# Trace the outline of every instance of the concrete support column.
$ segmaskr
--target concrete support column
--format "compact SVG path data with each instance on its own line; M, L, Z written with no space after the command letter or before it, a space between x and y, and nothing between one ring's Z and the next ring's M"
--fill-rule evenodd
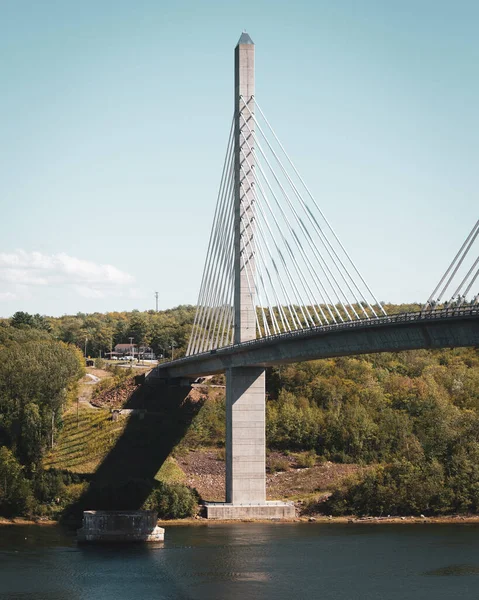
M265 454L265 369L256 367L230 368L226 373L226 502L236 504L264 504L266 499Z

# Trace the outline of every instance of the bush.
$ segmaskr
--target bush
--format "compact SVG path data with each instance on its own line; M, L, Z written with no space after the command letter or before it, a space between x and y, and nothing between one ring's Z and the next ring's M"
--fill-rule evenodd
M197 505L199 500L197 493L183 484L167 484L160 481L155 486L155 488L148 498L144 505L145 509L156 510L160 519L178 519L190 517L195 514Z
M296 457L296 463L299 468L309 468L315 466L317 458L317 456L314 450L307 452L298 454Z
M270 458L268 468L269 466L269 472L272 473L289 470L289 462L286 457L278 456L274 456Z
M419 466L403 460L386 466L379 466L367 472L362 480L352 479L344 487L336 490L323 505L326 513L337 515L348 514L381 516L386 515L403 515L436 514L447 510L450 500L450 493L444 486L443 467L436 461Z

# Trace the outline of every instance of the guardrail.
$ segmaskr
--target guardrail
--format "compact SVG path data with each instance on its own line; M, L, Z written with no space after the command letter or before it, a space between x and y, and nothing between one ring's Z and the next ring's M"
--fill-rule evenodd
M162 366L178 365L183 363L215 354L229 354L233 351L237 351L297 337L308 337L312 334L318 334L344 330L366 328L380 325L385 326L404 322L433 321L464 317L479 317L479 305L460 307L451 307L440 309L432 309L394 315L344 322L321 326L317 326L268 336L203 352L178 359L162 364Z

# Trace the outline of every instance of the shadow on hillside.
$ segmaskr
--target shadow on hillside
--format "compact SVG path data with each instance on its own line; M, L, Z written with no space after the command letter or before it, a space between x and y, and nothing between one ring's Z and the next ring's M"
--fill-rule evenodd
M121 436L91 478L89 487L76 503L70 506L64 513L64 522L79 523L83 510L139 510L153 488L155 476L173 449L184 436L194 417L200 410L204 402L204 398L194 402L189 396L190 386L169 385L161 381L155 382L147 379L138 386L124 405L123 409L147 409L143 415L135 413L131 415Z

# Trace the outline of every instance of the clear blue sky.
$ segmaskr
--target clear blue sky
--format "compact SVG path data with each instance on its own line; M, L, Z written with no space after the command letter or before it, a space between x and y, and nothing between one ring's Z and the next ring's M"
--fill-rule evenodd
M243 28L248 30L256 45L257 98L322 207L379 299L392 302L425 300L478 216L479 162L479 3L475 0L452 2L437 0L294 1L226 0L164 2L160 0L0 0L0 317L21 310L50 314L154 308L154 290L159 292L160 308L196 302L233 106L233 50Z

